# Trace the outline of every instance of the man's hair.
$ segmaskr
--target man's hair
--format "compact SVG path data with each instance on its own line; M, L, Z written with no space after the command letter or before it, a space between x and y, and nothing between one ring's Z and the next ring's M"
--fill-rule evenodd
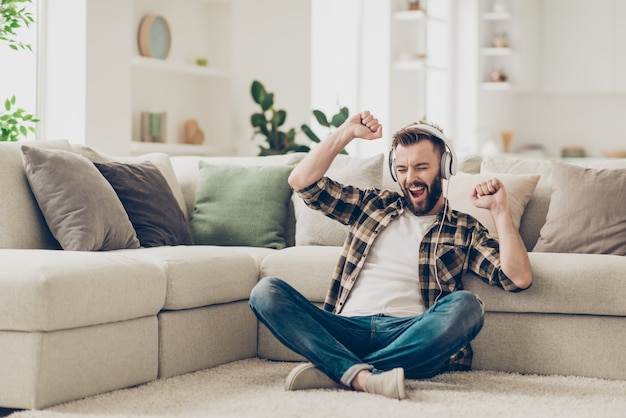
M414 144L422 140L427 140L431 142L438 153L440 157L446 152L446 145L443 140L424 131L420 130L417 124L423 124L435 128L443 133L443 130L437 125L433 123L420 120L419 122L415 122L402 128L393 134L392 139L391 147L394 151L399 144L405 146Z

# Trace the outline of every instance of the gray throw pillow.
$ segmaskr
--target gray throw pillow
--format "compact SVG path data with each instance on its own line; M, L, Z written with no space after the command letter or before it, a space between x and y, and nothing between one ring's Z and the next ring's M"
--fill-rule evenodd
M141 247L147 247L178 245L193 245L191 235L187 221L166 179L156 165L149 161L138 164L112 163L93 163L112 186L123 205L137 234Z
M348 234L349 227L327 217L321 213L308 207L298 195L294 193L293 200L296 219L296 246L309 245L342 246ZM355 186L361 188L382 188L383 165L384 155L379 154L368 158L361 158L342 155L337 156L326 173L328 177L343 184Z
M626 169L592 169L554 161L552 173L552 192L546 221L540 232L540 237L533 250L539 252L580 253L626 255Z
M23 145L22 151L27 179L51 232L65 250L86 251L109 250L139 247L139 242L126 212L112 187L88 159L72 152L57 150L45 150Z

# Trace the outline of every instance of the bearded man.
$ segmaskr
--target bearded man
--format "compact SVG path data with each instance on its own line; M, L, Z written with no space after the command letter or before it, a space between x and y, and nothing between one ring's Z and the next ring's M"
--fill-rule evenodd
M268 277L261 279L251 293L249 303L254 313L279 341L309 361L294 368L286 380L286 390L340 388L366 392L398 399L406 398L405 379L427 378L446 371L471 369L472 352L469 344L483 327L484 307L477 296L463 289L462 276L469 270L487 283L509 291L518 291L528 288L532 282L529 259L520 235L512 222L504 186L495 178L477 185L468 194L476 207L490 210L500 237L498 241L472 216L451 209L442 191L444 179L450 180L456 171L456 158L442 131L436 126L422 122L409 125L393 134L389 162L392 177L399 183L402 193L389 190L363 189L341 184L324 176L334 159L353 139L376 140L382 138L382 126L372 114L365 111L351 117L329 137L313 149L291 173L289 183L307 205L350 227L323 308L318 308L280 278Z

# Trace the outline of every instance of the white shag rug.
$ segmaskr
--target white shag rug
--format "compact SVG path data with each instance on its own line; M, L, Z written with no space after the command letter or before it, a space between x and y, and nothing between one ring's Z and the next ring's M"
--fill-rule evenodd
M597 417L601 418L626 417L626 381L619 381L574 377L525 375L484 371L461 372L444 374L428 380L407 380L408 399L401 401L389 399L379 396L342 390L320 390L284 392L284 378L297 363L275 362L258 359L248 359L189 374L155 381L140 386L99 395L37 411L18 411L8 416L12 418L141 417L252 417L256 418L337 417L395 417L531 417Z

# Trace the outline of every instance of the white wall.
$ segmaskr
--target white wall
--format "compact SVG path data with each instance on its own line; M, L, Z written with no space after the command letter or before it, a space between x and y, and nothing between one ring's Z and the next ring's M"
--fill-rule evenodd
M131 83L129 62L132 46L128 39L133 39L131 32L132 13L128 0L88 0L86 14L87 29L86 34L86 101L85 133L89 146L106 153L117 155L125 155L130 152L131 112Z
M558 156L562 147L572 145L584 147L588 157L601 157L604 150L626 150L626 144L626 94L521 94L517 96L514 129L516 133L513 144L515 149L524 143L539 143L544 145L547 155Z
M44 125L43 139L66 139L73 143L84 143L102 152L119 155L129 154L130 144L130 75L129 71L130 43L130 3L125 0L56 0L47 4L45 69L46 73L44 99Z
M45 59L45 90L43 94L44 106L42 139L66 139L71 142L84 143L86 138L85 124L86 60L86 45L85 41L86 21L86 2L79 0L57 0L46 4L47 19L44 27L46 32L43 38L46 50Z
M251 140L253 130L250 124L250 115L259 109L252 99L250 93L250 84L256 79L262 82L268 90L275 93L274 99L276 108L287 110L286 128L293 127L298 129L301 123L308 122L311 114L311 69L310 0L303 1L283 0L232 0L233 13L232 44L233 126L233 139L238 145L238 155L257 155L259 150L256 142ZM303 134L297 142L306 143L305 138Z

